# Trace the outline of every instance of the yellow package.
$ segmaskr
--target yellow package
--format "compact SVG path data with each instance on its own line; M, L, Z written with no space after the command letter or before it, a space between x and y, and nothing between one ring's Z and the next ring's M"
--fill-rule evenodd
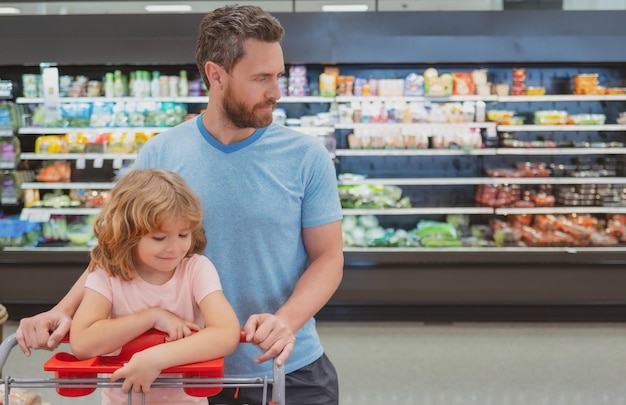
M134 144L134 152L138 154L140 150L143 145L151 138L157 134L154 133L137 132L135 133Z
M319 77L319 84L320 96L325 97L336 97L337 79L337 75L325 73L321 73Z
M135 132L130 133L126 132L115 131L110 133L108 145L108 153L132 153L134 149L135 139Z
M83 132L72 132L65 134L65 140L67 151L70 153L82 153L85 151L85 147L88 139Z
M35 153L40 153L44 154L49 153L62 153L66 152L65 144L64 140L62 136L54 135L44 135L38 137L35 142Z

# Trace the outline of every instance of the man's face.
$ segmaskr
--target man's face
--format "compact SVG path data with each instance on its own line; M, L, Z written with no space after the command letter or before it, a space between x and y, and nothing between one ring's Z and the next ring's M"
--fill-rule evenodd
M222 102L222 108L228 120L238 128L257 128L269 126L272 121L272 113L280 96L278 81L284 70L284 63L282 51L279 43L268 43L250 39L244 43L245 54L228 75L228 80L225 86Z

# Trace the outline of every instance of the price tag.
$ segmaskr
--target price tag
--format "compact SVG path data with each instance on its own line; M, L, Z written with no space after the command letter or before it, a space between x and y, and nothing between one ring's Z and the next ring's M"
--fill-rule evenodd
M93 167L97 169L102 168L104 163L104 159L100 157L99 158L95 158L93 162Z
M17 205L18 203L18 197L4 196L0 199L0 203L1 203L4 205Z
M32 209L34 210L29 210L28 216L28 220L32 222L49 222L51 216L51 212L49 210L41 209Z
M486 133L487 137L497 137L497 132L495 127L491 126L490 126L486 128Z
M76 169L78 170L82 170L86 168L86 161L84 158L80 158L76 160Z
M123 165L123 159L119 158L115 158L112 163L112 168L115 169L121 169Z

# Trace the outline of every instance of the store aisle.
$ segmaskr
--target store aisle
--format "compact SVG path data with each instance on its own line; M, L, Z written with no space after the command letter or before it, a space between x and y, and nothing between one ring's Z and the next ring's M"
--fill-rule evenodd
M426 325L419 323L369 323L319 322L319 330L327 352L336 365L340 378L341 405L363 404L479 405L626 405L626 324L485 324ZM13 350L3 373L18 377L49 377L40 366L51 353L39 351L31 359L25 359L18 350ZM98 403L96 395L80 398L62 398L49 391L42 391L43 398L52 405L82 405ZM5 337L14 332L17 323L9 322L5 327Z

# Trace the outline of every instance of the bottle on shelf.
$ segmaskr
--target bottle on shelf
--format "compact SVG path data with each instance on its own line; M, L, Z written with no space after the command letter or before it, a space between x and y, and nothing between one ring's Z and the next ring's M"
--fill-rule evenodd
M114 75L114 96L117 97L122 97L125 95L124 82L121 70L115 70Z
M152 74L152 79L150 83L150 93L151 97L160 97L160 86L161 88L160 79L160 72L158 71L153 71Z
M105 82L104 89L105 97L111 98L115 96L115 89L114 74L111 72L109 72L105 74Z
M180 73L178 85L179 87L178 91L178 95L181 97L187 97L189 94L189 87L188 78L186 70L181 70Z

